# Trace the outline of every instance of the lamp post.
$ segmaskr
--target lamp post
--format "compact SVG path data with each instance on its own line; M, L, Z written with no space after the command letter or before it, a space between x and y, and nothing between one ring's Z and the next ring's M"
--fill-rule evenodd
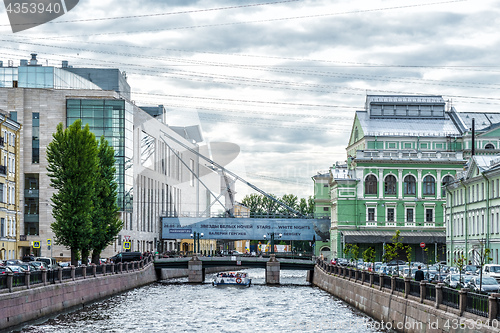
M204 235L205 234L201 233L194 232L190 235L192 239L193 237L193 251L195 255L197 253L196 250L200 251L200 238L204 236Z
M270 235L271 243L271 254L274 254L274 244L275 236L278 240L279 239L283 236L282 235L281 233L270 232L272 233L267 233ZM265 241L266 239L267 241L267 235L263 235Z

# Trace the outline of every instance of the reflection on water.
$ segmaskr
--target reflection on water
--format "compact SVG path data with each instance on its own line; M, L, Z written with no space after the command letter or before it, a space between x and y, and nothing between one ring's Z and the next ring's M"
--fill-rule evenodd
M77 311L60 315L41 324L24 327L22 332L121 332L134 330L140 332L237 332L241 331L322 332L374 332L374 321L327 293L317 288L308 285L305 271L281 271L281 286L265 286L265 271L261 269L248 269L253 285L249 288L230 287L218 288L211 285L212 276L208 275L204 284L187 284L187 279L174 279L160 282L132 290L103 301L95 303Z

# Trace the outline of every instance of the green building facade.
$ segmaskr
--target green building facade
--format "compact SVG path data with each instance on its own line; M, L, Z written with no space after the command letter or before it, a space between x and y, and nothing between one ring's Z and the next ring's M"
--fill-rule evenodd
M454 109L446 110L446 104L441 96L372 96L368 95L364 110L356 112L347 148L347 162L349 173L347 178L330 177L331 233L331 248L333 257L344 257L345 244L357 244L360 250L359 258L367 248L372 247L376 250L376 261L382 261L384 244L390 243L397 230L401 231L402 242L412 247L411 261L432 262L446 259L446 245L444 216L446 193L443 186L453 181L457 173L462 171L465 163L463 152L463 128L456 124L460 118ZM406 261L406 255L402 252L398 258Z

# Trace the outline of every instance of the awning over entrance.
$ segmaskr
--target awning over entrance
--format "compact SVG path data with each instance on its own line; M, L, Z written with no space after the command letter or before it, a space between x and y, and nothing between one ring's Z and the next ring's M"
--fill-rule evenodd
M395 231L380 231L372 230L368 231L347 230L341 231L344 237L345 243L392 243L392 237L395 235ZM403 244L419 244L423 242L427 244L442 243L442 244L446 243L446 239L445 232L439 232L435 231L431 232L426 232L420 231L416 232L408 231L401 231L400 236Z

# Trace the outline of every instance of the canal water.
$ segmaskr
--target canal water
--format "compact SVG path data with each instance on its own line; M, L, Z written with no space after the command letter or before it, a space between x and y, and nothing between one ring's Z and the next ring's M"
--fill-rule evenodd
M70 313L61 314L44 322L23 327L19 332L93 332L123 332L127 331L142 332L295 332L381 332L379 323L320 289L311 286L307 283L304 271L281 271L281 286L265 286L265 271L261 269L247 269L253 281L250 288L226 287L213 287L210 282L213 276L207 275L205 284L187 284L187 279L173 279L156 283L129 291Z

